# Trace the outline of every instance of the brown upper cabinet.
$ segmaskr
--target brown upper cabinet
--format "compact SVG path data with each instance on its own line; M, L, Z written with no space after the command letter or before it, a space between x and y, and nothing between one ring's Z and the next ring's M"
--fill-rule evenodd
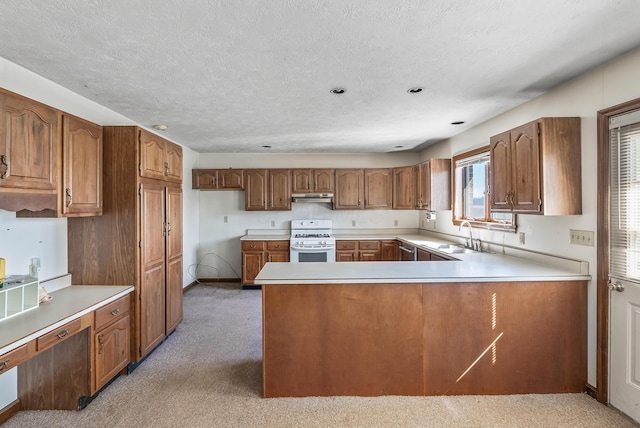
M230 169L192 169L192 189L209 190L244 190L244 169Z
M0 97L0 208L15 211L26 209L37 211L44 209L53 210L57 208L59 166L61 113L57 110L16 94L2 91Z
M431 159L414 166L414 171L416 182L416 187L415 208L429 210L451 210L451 159Z
M244 172L245 192L245 210L250 211L285 210L291 210L291 171L288 169L249 169Z
M292 193L334 193L334 169L294 169L292 172Z
M16 94L0 90L0 204L0 208L16 212L16 217L69 217L102 215L102 128L98 125L65 113Z
M377 168L373 169L335 169L335 184L334 209L391 209L392 205L392 192L391 169L387 168Z
M168 141L154 134L140 128L139 133L140 155L140 175L147 178L158 179L178 183L182 183L182 148L178 145Z
M415 209L415 204L414 200L415 196L415 183L414 166L407 166L405 167L401 167L393 168L393 209Z
M561 118L541 118L490 138L491 174L491 209L495 211L512 211L518 213L534 213L548 215L574 215L582 213L581 185L581 134L579 117L565 117Z
M59 199L61 206L60 210L66 217L77 216L102 215L102 162L103 151L102 136L102 127L95 124L68 114L63 114L63 190Z

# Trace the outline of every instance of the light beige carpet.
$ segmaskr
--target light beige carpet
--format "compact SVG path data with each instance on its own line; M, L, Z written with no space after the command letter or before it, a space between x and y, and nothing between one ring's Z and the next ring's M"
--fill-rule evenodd
M82 411L30 411L20 412L4 424L2 428L21 427L106 427L127 426L146 427L631 427L636 425L612 409L600 404L585 394L525 395L503 396L389 397L364 398L360 397L293 398L261 399L261 290L240 290L237 284L195 286L185 294L184 320L175 333L130 375L120 377Z

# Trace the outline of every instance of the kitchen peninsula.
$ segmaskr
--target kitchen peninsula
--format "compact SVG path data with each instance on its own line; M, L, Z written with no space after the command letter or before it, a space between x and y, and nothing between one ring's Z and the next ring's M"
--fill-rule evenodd
M587 273L510 256L486 253L456 254L457 261L417 262L267 263L254 282L263 286L263 384L265 397L352 395L361 396L555 393L584 391L587 377Z

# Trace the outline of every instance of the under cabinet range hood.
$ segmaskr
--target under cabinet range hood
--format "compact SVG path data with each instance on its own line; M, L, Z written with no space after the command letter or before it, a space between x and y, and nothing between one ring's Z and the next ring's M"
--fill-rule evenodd
M333 203L333 193L296 193L291 195L292 197L292 202L305 202L326 203Z

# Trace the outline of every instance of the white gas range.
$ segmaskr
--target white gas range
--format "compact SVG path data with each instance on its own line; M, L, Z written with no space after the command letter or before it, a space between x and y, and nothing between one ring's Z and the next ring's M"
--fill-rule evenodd
M336 247L335 238L332 234L332 220L291 220L291 227L290 250L290 262L335 262L336 258Z

